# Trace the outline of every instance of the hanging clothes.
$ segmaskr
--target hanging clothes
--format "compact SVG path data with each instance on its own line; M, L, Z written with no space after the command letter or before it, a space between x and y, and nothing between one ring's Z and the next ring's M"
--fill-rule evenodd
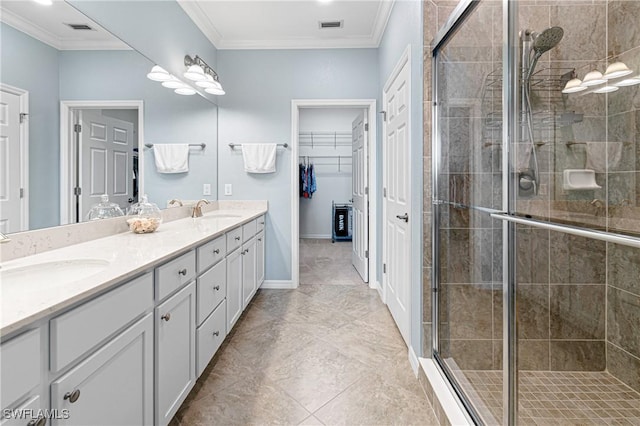
M313 164L309 164L309 198L312 198L313 193L316 192L317 188L317 184L316 180L315 169Z
M313 164L309 163L305 160L299 164L299 178L300 198L312 198L313 194L317 189L315 170Z

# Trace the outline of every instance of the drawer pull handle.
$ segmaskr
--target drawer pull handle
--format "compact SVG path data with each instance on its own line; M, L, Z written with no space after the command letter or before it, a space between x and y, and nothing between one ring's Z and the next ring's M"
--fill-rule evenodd
M178 271L178 274L181 275L186 276L187 274L187 269L185 268L183 269Z
M42 416L41 416L36 419L33 419L27 423L27 426L45 426L46 424L46 418Z
M212 288L216 291L219 291L220 290L220 286L218 285Z
M262 240L262 238L258 238L258 241L261 242Z
M71 402L69 403L74 403L79 399L80 395L80 390L78 389L75 390L71 392L67 392L64 396L63 398L64 400L68 400Z
M235 237L236 242L237 241L241 240L240 239L239 235L238 237Z
M263 221L261 221L260 224L263 225L266 223Z
M168 322L170 320L171 316L171 314L169 313L167 313L163 315L162 314L161 319Z
M216 249L214 250L213 251L214 254L219 254L220 252L220 250L218 249Z
M220 333L219 331L215 331L214 333L213 331L213 336L217 337L218 335L219 337Z

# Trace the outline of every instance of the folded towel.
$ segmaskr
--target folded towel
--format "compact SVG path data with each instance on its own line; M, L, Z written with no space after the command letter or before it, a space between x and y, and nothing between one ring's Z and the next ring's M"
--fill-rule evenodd
M245 171L249 173L274 173L276 170L276 154L277 144L243 144L242 149Z
M622 158L623 142L586 142L586 163L585 168L594 170L597 173L607 173L607 164L610 169L616 167Z
M154 144L153 148L154 152L155 162L158 173L181 173L188 172L189 144Z

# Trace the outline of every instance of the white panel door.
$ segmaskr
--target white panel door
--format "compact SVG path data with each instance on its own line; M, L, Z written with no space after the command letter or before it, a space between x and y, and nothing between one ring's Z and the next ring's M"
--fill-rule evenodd
M352 123L352 178L353 224L352 263L362 278L364 282L368 282L368 193L368 136L365 129L366 121L364 110L358 116Z
M383 101L387 117L384 136L383 185L383 210L384 214L383 253L386 272L383 271L383 284L385 288L387 305L406 343L409 344L410 332L410 231L408 214L410 209L409 166L409 150L410 146L409 123L410 94L408 90L409 70L408 62L405 62L397 75L387 87L383 95Z
M20 197L21 177L20 114L20 96L1 90L0 95L0 232L5 233L21 231L22 201Z
M130 204L129 200L132 196L133 150L135 143L132 123L103 115L100 109L88 109L81 112L80 175L80 186L82 190L80 200L80 216L79 221L83 221L93 204L100 202L100 195L108 194L110 201L118 204L125 213Z

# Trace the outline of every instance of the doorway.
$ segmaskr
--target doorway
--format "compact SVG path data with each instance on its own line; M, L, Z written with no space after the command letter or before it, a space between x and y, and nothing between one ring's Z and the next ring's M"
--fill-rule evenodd
M144 151L140 149L143 139L142 102L134 101L120 101L70 102L63 101L61 111L61 180L61 223L75 223L84 221L92 205L100 202L101 195L109 195L109 201L118 204L124 213L138 199L138 195L143 193L142 170L143 162L141 156Z
M292 196L292 287L296 288L304 280L324 280L329 269L335 283L363 284L369 282L370 287L375 288L375 280L368 279L375 276L376 263L375 200L375 126L368 125L375 122L375 100L293 100L292 105L292 174L291 178ZM315 270L306 262L311 258L316 258L321 251L328 256L321 256L326 265L315 264ZM305 180L305 172L311 179Z

